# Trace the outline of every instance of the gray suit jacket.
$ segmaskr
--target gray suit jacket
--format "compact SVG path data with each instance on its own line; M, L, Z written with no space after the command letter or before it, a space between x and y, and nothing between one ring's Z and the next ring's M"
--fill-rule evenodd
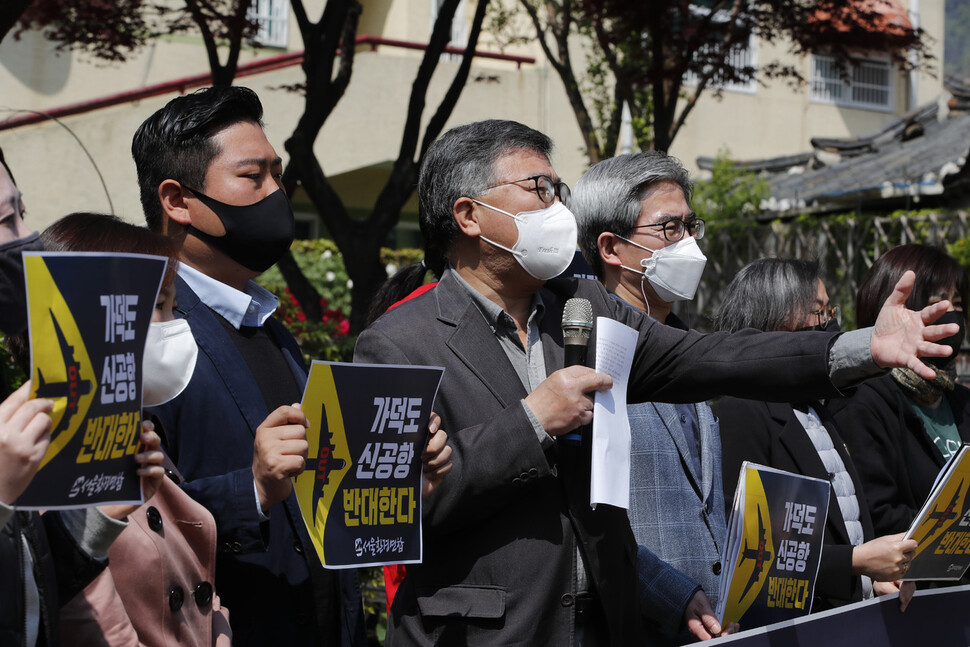
M651 402L627 406L632 435L630 520L638 544L644 546L699 584L715 606L718 598L721 550L726 528L721 471L721 447L717 420L707 403L694 404L699 423L701 473L697 473L676 407L672 404ZM650 614L650 618L669 636L679 627L680 616ZM670 595L663 591L656 591L654 595Z
M572 576L577 537L606 622L605 644L637 644L641 636L635 602L636 545L624 510L600 505L596 515L583 515L584 502L570 500L557 474L557 447L544 451L520 402L528 394L490 328L466 290L447 272L436 288L389 311L358 337L355 362L444 366L446 371L433 409L441 415L453 452L453 468L439 489L424 501L424 563L409 566L391 611L388 644L551 645L572 645L575 604ZM540 291L546 310L539 323L547 374L563 367L561 312L568 297L588 298L596 315L611 317L640 331L628 389L630 401L705 399L718 393L751 394L782 400L810 392L826 398L836 393L827 376L827 350L833 335L740 332L727 341L722 334L707 335L670 329L615 301L599 283L575 279L553 279ZM595 356L595 330L589 353Z

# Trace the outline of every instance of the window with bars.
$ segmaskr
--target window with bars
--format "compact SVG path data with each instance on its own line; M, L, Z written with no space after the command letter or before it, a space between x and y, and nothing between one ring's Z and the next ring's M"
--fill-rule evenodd
M757 67L757 48L753 35L747 42L733 46L729 51L726 60L726 65L738 69L750 67ZM707 89L749 93L754 94L757 89L757 81L753 78L745 83L724 81L716 74L707 85ZM690 70L684 77L684 84L690 86L696 86L699 80L698 75ZM710 50L712 45L705 45L703 50Z
M813 54L811 61L810 97L812 101L848 107L881 110L893 110L893 68L889 60L860 60L846 67L844 71L840 70L835 58L829 55Z
M288 43L289 9L289 0L253 0L249 13L250 18L259 20L259 30L254 39L256 43L265 46L286 48Z

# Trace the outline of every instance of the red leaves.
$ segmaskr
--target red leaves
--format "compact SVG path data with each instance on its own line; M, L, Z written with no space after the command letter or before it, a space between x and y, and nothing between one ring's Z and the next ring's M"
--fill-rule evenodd
M295 335L310 333L311 326L307 325L307 316L294 295L287 287L284 291L284 297L280 302L280 306L277 313L286 323L291 332ZM326 298L320 298L320 306L323 314L320 323L329 334L334 337L342 337L348 335L350 328L349 321L344 313L340 310L327 308L328 302Z

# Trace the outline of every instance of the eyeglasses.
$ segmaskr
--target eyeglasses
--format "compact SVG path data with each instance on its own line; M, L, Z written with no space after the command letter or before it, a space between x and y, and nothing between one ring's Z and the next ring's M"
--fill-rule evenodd
M700 218L694 218L690 220L675 219L660 223L635 226L633 229L637 229L649 227L658 227L662 229L665 239L669 242L677 242L683 239L686 231L697 240L703 239L705 229L705 221Z
M534 181L535 185L534 189L527 189L535 192L543 203L551 204L557 196L563 204L567 204L571 193L569 188L563 181L555 181L547 175L537 175L517 180L505 182L503 182L486 188L491 189L510 184L516 184L520 182L530 181Z
M841 327L842 315L841 307L837 305L835 306L826 306L815 311L811 311L807 314L817 317L817 322L819 326L824 326L829 321L834 319Z

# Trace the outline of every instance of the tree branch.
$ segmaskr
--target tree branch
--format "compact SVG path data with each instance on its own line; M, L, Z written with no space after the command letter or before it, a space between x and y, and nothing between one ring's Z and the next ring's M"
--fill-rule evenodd
M4 0L0 5L0 42L20 19L24 13L34 0Z

